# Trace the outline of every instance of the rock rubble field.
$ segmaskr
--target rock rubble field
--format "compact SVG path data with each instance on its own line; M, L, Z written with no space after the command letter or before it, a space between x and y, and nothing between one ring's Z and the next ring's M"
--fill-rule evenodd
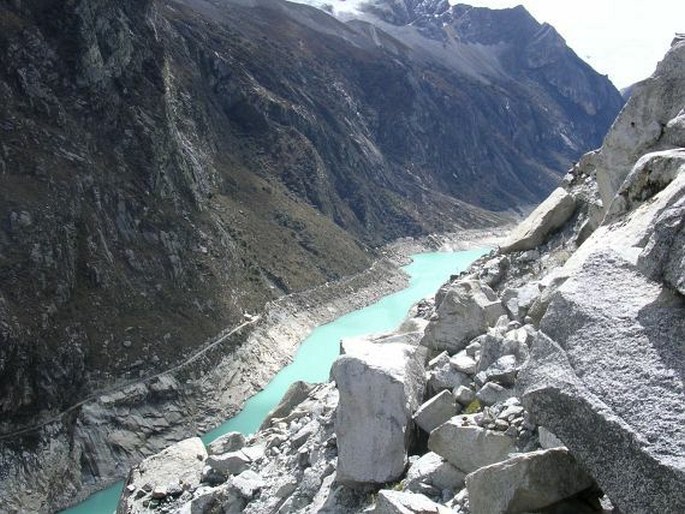
M328 384L296 384L259 432L249 437L229 433L205 449L197 439L182 441L131 470L117 513L275 513L488 514L541 512L549 514L606 512L675 514L685 512L685 244L685 40L677 39L653 76L636 86L633 96L614 124L602 148L585 156L566 176L561 186L496 250L414 309L415 318L396 333L343 342Z

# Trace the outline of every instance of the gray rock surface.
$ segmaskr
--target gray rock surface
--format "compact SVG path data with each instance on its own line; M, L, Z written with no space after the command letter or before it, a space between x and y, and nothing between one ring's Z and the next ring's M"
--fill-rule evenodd
M538 426L538 435L540 446L544 449L548 449L561 447L565 446L563 442L554 434L549 430L542 426Z
M147 507L142 503L154 497L163 499L169 491L177 490L179 494L183 489L193 489L199 487L203 467L208 456L204 445L199 438L190 438L182 441L146 459L131 470L117 508L117 514L132 514L148 512Z
M591 487L594 483L592 479L566 449L552 449L523 454L502 462L481 468L466 476L466 485L469 495L469 505L472 514L519 513L537 511L573 496Z
M429 449L439 455L460 470L468 473L484 466L505 460L511 452L515 450L514 440L510 437L501 433L489 430L476 426L464 426L461 418L457 416L434 430L430 435L428 443Z
M426 329L426 334L421 343L434 350L446 350L452 354L456 353L465 348L472 339L486 331L488 327L494 326L498 318L506 313L498 297L490 287L477 281L471 280L464 280L452 284L447 290L442 300L438 304L436 312L436 318L430 322Z
M485 371L503 357L510 356L514 358L514 362L518 365L522 364L528 357L529 353L527 342L529 338L528 333L523 327L506 333L504 337L499 335L490 333L486 334L479 339L481 343L480 357L476 371L480 373Z
M381 490L378 494L376 506L373 511L374 514L450 514L450 510L446 507L432 501L424 495L408 492L404 492L389 490Z
M441 364L435 367L426 374L427 387L430 394L435 395L445 390L450 391L461 386L467 386L471 384L472 380L468 375L457 370L452 364L448 358Z
M445 390L427 401L417 410L414 416L414 420L419 427L428 433L457 414L458 412L457 404L453 395L450 391Z
M591 377L579 377L569 357L559 345L541 333L536 338L530 362L519 379L524 390L523 403L537 422L545 425L555 432L621 510L627 512L681 512L685 507L685 474L682 462L682 445L685 440L678 433L683 427L675 421L683 413L682 408L672 412L665 409L656 417L648 406L659 404L661 398L650 400L649 392L635 380L628 380L636 389L636 396L620 405L604 403L619 400L615 393L624 388L622 383L613 381L609 389L605 383L595 383ZM644 409L644 418L636 412L626 412ZM665 433L655 432L660 425L664 427ZM611 365L609 369L615 372L622 368ZM655 426L645 429L644 425L653 422Z
M490 406L496 403L503 402L512 397L516 394L514 390L506 388L499 384L492 382L488 382L476 392L476 398L484 405Z
M463 350L450 359L452 366L458 371L464 373L468 375L473 375L476 373L477 365L477 360L467 354L465 350Z
M663 138L671 145L678 147L685 147L685 109L683 109L672 119L667 123L664 129Z
M681 173L685 173L685 149L669 149L646 154L639 159L621 186L609 207L606 214L606 220L611 220L634 209L663 190L677 178Z
M310 394L314 387L314 385L303 381L296 381L289 386L279 403L265 418L260 428L268 427L272 420L276 418L281 418L285 417Z
M396 480L405 470L407 459L407 451L414 432L412 414L417 408L424 389L424 370L425 348L398 343L381 344L368 342L359 345L353 352L339 357L332 366L331 374L336 383L340 397L335 424L338 449L337 481L351 485L381 484Z
M476 375L476 383L483 384L490 382L494 382L506 387L512 387L515 383L519 367L515 355L505 355L499 358L486 369Z
M432 452L428 452L422 456L411 465L407 472L405 482L405 486L408 491L419 492L420 486L425 485L431 486L440 491L446 490L451 491L458 491L464 484L465 473L459 470L436 453Z
M562 188L557 188L551 195L532 212L526 220L517 226L501 247L502 252L513 252L527 250L535 248L544 242L553 232L561 227L570 217L574 212L576 205L574 197Z
M459 386L454 390L453 394L456 401L463 406L467 406L471 403L476 399L476 394L474 390L470 388L463 386Z
M510 317L515 320L523 321L533 303L536 301L540 294L539 288L536 283L530 283L518 288L509 288L502 292L502 301Z
M219 455L210 455L207 460L207 465L217 472L225 476L234 475L238 474L248 469L250 464L252 461L246 454L239 450Z
M246 442L245 437L241 432L231 432L217 438L207 445L207 451L209 455L214 455L227 453L233 451L238 450L244 447Z
M238 490L230 482L215 488L206 488L202 487L195 491L194 498L190 501L183 504L177 510L178 514L195 514L215 511L219 511L223 514L238 514L242 513L247 501L243 498ZM145 511L150 513L150 508Z
M638 258L638 265L651 279L663 281L685 296L685 195L671 206L666 208L655 221L652 232L643 250Z

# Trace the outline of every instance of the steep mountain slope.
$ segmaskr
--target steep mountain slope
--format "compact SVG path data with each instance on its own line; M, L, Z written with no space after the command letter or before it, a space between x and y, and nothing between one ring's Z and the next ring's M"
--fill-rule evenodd
M117 513L144 512L148 504L172 512L220 510L253 514L329 512L338 514L419 512L469 514L521 513L628 514L685 512L685 134L685 36L678 36L652 76L639 83L599 149L585 155L550 196L492 252L439 289L433 305L424 301L396 333L343 341L328 384L294 384L280 405L251 438L226 435L205 448L198 439L189 439L141 463L130 472ZM181 496L167 493L182 473L184 481L199 485Z
M463 202L499 209L537 200L555 181L553 171L598 140L621 101L602 89L595 99L574 103L572 97L558 102L512 79L490 84L419 59L402 43L376 45L371 38L310 7L270 2L138 2L116 5L104 1L92 3L23 2L21 8L3 8L3 158L2 307L5 328L4 420L61 405L105 370L113 375L151 363L142 353L168 363L250 310L259 309L269 298L354 272L369 265L363 245L433 230L493 223L498 219ZM594 128L568 142L564 133L572 124ZM467 39L493 43L475 21ZM542 30L528 15L515 11L530 25L521 27L529 37ZM568 81L576 80L576 69L567 69Z
M454 59L441 62L433 50L437 39L418 34L409 39L390 25L361 20L345 23L310 7L274 1L29 0L0 4L0 335L0 429L4 435L44 421L97 390L174 366L222 330L240 322L244 311L256 312L274 298L361 271L371 263L374 246L400 236L491 225L503 220L500 212L536 201L550 190L560 170L588 148L596 146L622 101L609 82L588 70L553 33L530 19L520 26L525 43L492 41L485 28L493 23L475 18ZM496 22L506 26L519 11L505 11ZM32 440L12 441L20 451L31 448ZM528 51L524 66L511 56ZM551 64L538 55L554 54Z

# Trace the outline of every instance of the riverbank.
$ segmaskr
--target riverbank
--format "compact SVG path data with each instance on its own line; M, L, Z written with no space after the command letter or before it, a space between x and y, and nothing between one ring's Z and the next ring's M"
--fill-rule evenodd
M490 231L476 231L396 241L381 250L382 257L366 272L334 283L325 284L306 292L287 296L267 305L259 320L227 337L223 332L183 365L95 397L57 419L0 446L0 458L6 474L0 489L8 509L48 512L77 503L97 491L123 478L132 465L174 443L190 436L205 432L238 412L247 399L266 385L277 372L290 362L300 343L315 327L373 302L406 286L407 277L400 269L412 253L491 245L504 230L497 229ZM30 450L18 452L17 447Z

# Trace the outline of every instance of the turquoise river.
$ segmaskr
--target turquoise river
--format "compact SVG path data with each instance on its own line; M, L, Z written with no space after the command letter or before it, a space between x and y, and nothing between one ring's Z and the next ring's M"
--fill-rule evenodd
M464 270L479 257L489 252L486 248L465 251L424 253L413 255L411 263L403 268L411 276L408 288L387 296L367 307L344 315L332 322L318 327L303 341L294 358L293 362L280 371L263 390L248 400L241 412L201 438L207 443L224 434L233 431L250 434L256 431L268 412L275 407L290 384L296 381L321 382L327 381L331 364L338 355L340 339L368 334L388 332L398 327L405 318L412 305L424 298L432 295L450 276ZM123 483L118 483L93 495L77 506L64 510L63 514L110 514L115 510Z

